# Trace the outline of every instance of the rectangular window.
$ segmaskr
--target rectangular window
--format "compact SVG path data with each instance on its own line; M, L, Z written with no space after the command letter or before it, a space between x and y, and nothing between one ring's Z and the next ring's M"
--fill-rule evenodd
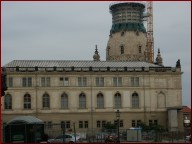
M79 128L83 128L83 121L79 121Z
M152 126L153 124L153 120L149 120L149 126Z
M106 123L106 121L102 121L102 127L105 127Z
M122 77L113 77L113 85L114 87L118 87L122 86Z
M66 77L64 79L64 86L69 86L69 79L70 78Z
M45 87L45 77L42 77L41 80L41 86Z
M70 128L70 124L71 126L70 122L71 121L66 121L66 128Z
M87 86L87 81L86 77L78 77L78 86L81 87Z
M96 86L99 87L103 87L104 85L104 77L96 77Z
M23 77L22 82L23 87L27 87L27 81L26 83L27 79L25 77L24 79Z
M25 87L32 87L32 78L30 77L24 77L22 80L22 86Z
M137 120L137 127L140 127L141 123L141 120Z
M123 127L123 120L119 120L119 127ZM114 125L117 126L118 126L118 120L114 120Z
M88 121L79 121L79 128L88 128Z
M10 77L8 79L8 87L13 87L13 79L14 78Z
M131 77L131 86L139 86L139 77Z
M50 77L42 77L41 80L41 86L44 87L50 87Z
M84 121L84 127L87 128L88 128L88 121Z
M27 80L28 87L32 87L32 78L30 77L28 77L28 82Z
M66 126L64 121L61 121L61 127L63 130Z
M52 121L48 121L47 126L48 129L52 129Z
M70 125L70 121L61 121L61 128L70 128L71 124Z
M114 120L114 125L117 126L118 124L117 120Z
M136 125L135 120L132 120L132 127L135 127Z
M67 77L60 77L60 82L61 86L69 86L69 78Z
M158 120L154 120L154 125L158 125Z
M50 77L46 77L46 86L49 87L50 85Z
M123 120L120 120L119 123L119 127L123 127Z
M101 126L101 122L99 121L97 121L97 128L100 128Z

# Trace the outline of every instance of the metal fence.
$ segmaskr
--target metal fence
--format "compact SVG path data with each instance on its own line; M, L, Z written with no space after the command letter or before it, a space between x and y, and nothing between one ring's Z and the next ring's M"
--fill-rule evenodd
M48 134L48 138L54 138L60 135L63 135L63 133L75 133L79 135L83 141L84 142L105 142L105 140L106 136L110 135L117 136L118 131L116 130L118 129L99 129L81 128L75 128L75 125L70 127L62 128L64 127L60 124L52 124L51 126L45 125L44 126L44 132L47 136ZM141 141L152 142L156 142L154 141L161 142L184 142L185 140L186 133L182 132L160 132L151 131L147 132L141 132ZM119 131L120 141L123 142L127 142L128 140L128 130L126 129L120 129ZM5 136L8 135L12 136L12 131L10 131L7 133L5 133L5 129L6 125L4 125L2 131L4 143L5 141Z

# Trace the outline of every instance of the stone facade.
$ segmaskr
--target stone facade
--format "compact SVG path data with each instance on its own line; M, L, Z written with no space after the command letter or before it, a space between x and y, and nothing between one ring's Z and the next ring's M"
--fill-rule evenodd
M182 106L181 83L181 74L180 68L168 68L164 67L159 70L159 68L151 68L145 71L125 72L114 72L100 71L96 72L92 71L82 72L84 71L75 72L77 71L69 72L39 72L41 71L33 72L10 71L7 67L7 75L9 89L6 92L6 96L2 98L2 119L4 123L16 116L23 115L33 115L44 121L50 121L53 123L59 123L62 121L67 121L79 123L79 121L88 121L89 128L97 128L97 121L104 121L113 123L116 118L115 115L116 110L119 109L121 113L121 119L123 124L122 128L126 129L131 127L133 120L139 120L148 124L150 120L154 121L155 119L161 125L168 128L167 117L167 108L172 107L178 107ZM24 108L24 97L27 93L31 96L31 108L28 109ZM12 95L12 105L11 109L6 109L4 98L8 95ZM50 100L50 106L47 108L43 107L43 95L48 93ZM68 108L62 108L61 99L62 94L66 94L68 97ZM80 108L80 102L79 97L82 92L86 97L85 108ZM23 87L23 78L27 78L29 77L33 79L30 87ZM104 108L98 108L98 98L97 96L100 92L103 96ZM50 86L42 86L42 77L50 77ZM116 108L115 101L115 96L118 92L121 95L120 106ZM79 86L78 79L80 77L86 77L86 86ZM134 101L132 96L134 93L138 93L138 107L133 106ZM104 79L103 86L97 86L96 77L103 77ZM118 86L114 86L114 77L121 77L121 84ZM64 83L60 81L62 77L68 77L68 82L67 86L62 85ZM138 78L138 85L133 85L132 79L136 77ZM9 80L12 77L12 87L10 87Z
M121 32L117 32L113 34L110 35L109 38L106 50L106 60L119 61L146 61L146 54L145 56L146 48L146 41L147 43L146 33L141 32L137 31L123 31Z

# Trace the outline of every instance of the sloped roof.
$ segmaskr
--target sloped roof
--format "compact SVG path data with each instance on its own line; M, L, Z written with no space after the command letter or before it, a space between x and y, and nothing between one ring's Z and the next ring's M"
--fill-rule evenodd
M191 109L187 106L183 106L182 110L184 114L185 113L191 113Z
M136 62L118 61L83 61L61 60L14 60L9 63L3 66L4 67L18 67L16 66L23 67L58 67L101 67L99 68L104 67L161 67L161 66L150 63L144 62L142 61L141 63L140 61Z
M10 124L18 122L23 122L27 124L35 124L33 123L39 124L43 124L43 121L35 117L31 116L18 116L14 118L8 122L6 123L9 124Z

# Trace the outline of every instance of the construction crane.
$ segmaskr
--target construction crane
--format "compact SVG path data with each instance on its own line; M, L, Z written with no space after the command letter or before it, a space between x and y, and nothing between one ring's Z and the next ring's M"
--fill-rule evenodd
M152 1L148 1L146 2L147 6L147 16L148 14L147 19L147 54L148 62L153 63L154 63L154 45L153 30L153 5Z

